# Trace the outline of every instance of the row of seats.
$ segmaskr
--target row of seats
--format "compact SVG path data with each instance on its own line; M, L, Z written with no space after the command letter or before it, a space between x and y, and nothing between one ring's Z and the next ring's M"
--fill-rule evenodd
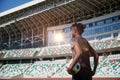
M107 75L112 76L118 75L119 77L120 75L120 59L106 59L108 60L104 60L106 61L100 65L97 69L96 76L109 76Z
M39 78L45 78L52 75L58 71L61 67L65 65L66 61L67 60L58 60L60 61L55 60L57 61L51 61L45 62L47 61L42 61L38 62L40 61L34 63L30 63L18 64L7 64L3 65L0 69L0 78L8 78L17 76L23 74L28 75L32 77Z
M99 40L99 41L92 42L90 43L92 47L96 50L100 50L108 48L110 48L111 44L115 41L111 40L107 40L103 41Z
M0 52L0 57L4 57L4 55L5 55L7 51L3 50L1 51Z
M0 56L4 53L5 54L4 57L5 58L22 57L26 57L39 56L50 55L54 55L67 54L72 53L70 44L66 44L66 45L52 46L45 47L41 48L36 48L22 49L7 50L4 50L0 52ZM90 42L90 44L95 50L99 50L109 48L114 41L115 40L105 40L103 41L96 41Z
M29 75L33 77L41 78L45 78L51 76L55 73L57 73L55 72L61 68L61 67L65 65L65 62L61 63L57 62L56 63L50 62L52 63L36 63L32 65L32 67L28 70L26 70L28 71L24 74Z
M42 48L42 49L39 54L39 56L44 55L56 55L65 54L72 53L71 50L69 43L68 45L59 46L47 47Z
M57 61L59 60L51 61L38 61L34 63L30 63L18 64L7 64L3 65L0 69L0 78L7 77L12 77L22 74L30 76L36 78L45 78L50 76L51 77L56 78L61 77L65 78L70 77L72 76L68 74L66 70L67 68L67 60L65 59L66 60L61 60ZM110 58L109 56L101 62L99 62L99 64L97 68L95 76L97 77L102 76L120 76L120 57L119 59L120 54L118 54L118 57L114 58ZM90 61L91 65L92 69L94 65L94 62L92 61Z
M6 56L5 54L4 58L8 58L19 57L30 57L34 56L34 55L37 50L37 48L34 49L30 48L28 49L18 49L10 50L6 51Z
M19 75L25 72L32 64L31 63L25 64L27 63L23 64L7 64L3 65L0 69L0 77L2 78L6 78L9 77L7 78Z
M109 55L108 58L113 59L117 59L119 57L120 59L120 55L118 54L114 55Z

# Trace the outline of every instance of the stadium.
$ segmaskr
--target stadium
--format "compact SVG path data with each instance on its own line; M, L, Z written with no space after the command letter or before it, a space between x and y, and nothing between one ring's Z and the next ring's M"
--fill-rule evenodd
M99 63L95 75L93 76L93 80L120 80L120 0L1 0L0 7L0 80L71 80L72 76L67 73L67 64L71 58L72 51L71 50L70 40L72 36L71 33L71 25L76 22L79 23L83 23L85 26L85 31L83 35L89 42L90 44L96 51L99 56ZM91 67L93 68L94 64L93 59L93 55L90 58Z

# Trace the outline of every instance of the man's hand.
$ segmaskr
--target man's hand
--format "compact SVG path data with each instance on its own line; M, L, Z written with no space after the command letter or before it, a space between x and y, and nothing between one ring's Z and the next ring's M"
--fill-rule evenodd
M67 69L67 72L72 75L73 74L72 67L69 66Z

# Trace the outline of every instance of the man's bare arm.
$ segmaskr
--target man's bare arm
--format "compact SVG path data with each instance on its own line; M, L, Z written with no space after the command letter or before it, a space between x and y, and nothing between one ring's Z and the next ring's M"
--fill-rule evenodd
M72 63L70 65L71 68L73 68L80 58L80 57L82 53L82 51L78 43L74 46L75 56L73 59Z

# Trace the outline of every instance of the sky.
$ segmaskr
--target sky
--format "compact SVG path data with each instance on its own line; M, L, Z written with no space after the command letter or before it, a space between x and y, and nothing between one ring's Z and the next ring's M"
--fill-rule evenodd
M18 6L31 1L33 0L0 0L0 13L10 9Z

